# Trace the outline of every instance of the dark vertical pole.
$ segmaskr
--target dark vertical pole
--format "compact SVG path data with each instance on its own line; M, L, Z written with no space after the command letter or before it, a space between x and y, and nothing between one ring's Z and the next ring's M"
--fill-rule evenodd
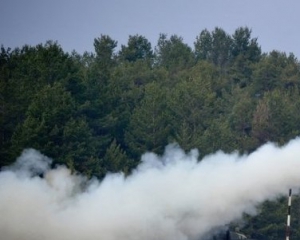
M292 189L289 189L288 205L287 223L286 230L286 240L289 240L290 238L290 229L291 213L291 201Z

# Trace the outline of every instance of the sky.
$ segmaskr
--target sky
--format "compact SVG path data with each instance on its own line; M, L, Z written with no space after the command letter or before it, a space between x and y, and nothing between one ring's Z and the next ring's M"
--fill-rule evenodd
M93 41L102 35L108 35L118 42L118 47L126 45L130 35L141 35L147 38L154 48L157 42L160 33L164 33L170 36L174 34L181 36L184 42L193 48L193 43L202 30L207 29L211 31L216 27L222 28L229 34L233 34L238 27L249 27L252 31L252 37L257 38L263 52L268 52L274 50L294 54L299 60L300 54L300 44L299 18L300 0L294 0L105 0L15 0L0 0L0 44L7 48L21 47L28 44L33 46L50 40L57 41L65 51L71 52L73 49L79 53L94 51Z

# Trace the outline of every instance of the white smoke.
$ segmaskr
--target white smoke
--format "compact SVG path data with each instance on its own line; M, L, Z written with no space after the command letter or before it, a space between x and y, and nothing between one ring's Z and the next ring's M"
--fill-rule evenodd
M5 169L10 170L14 172L18 172L18 174L24 174L28 176L31 176L37 174L41 174L45 172L49 169L49 165L51 164L52 160L33 149L25 149L22 153L20 157L17 158L15 163L11 166L3 169Z
M280 148L273 144L266 144L250 155L240 156L236 153L230 154L219 152L205 157L199 162L197 150L193 150L187 154L174 144L167 147L163 156L158 156L152 153L147 153L142 156L142 162L133 172L130 176L126 177L121 173L107 175L102 182L95 180L88 182L84 177L77 175L72 175L68 169L62 166L54 169L49 168L50 160L35 150L25 150L13 167L4 169L0 173L0 239L7 240L91 240L97 239L108 240L182 240L199 239L212 229L229 223L240 218L243 213L255 214L256 206L263 201L268 199L272 200L281 195L286 194L289 188L298 189L300 182L300 139L298 138ZM84 182L85 189L81 188Z

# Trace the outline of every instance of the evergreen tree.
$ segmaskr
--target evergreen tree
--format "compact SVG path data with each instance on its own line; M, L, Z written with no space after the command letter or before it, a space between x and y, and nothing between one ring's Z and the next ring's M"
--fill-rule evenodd
M251 38L251 30L247 27L241 27L237 29L236 29L233 35L232 36L233 43L232 44L232 54L233 58L235 58L240 55L244 55L247 60L251 62L255 62L259 61L261 53L261 49L258 45L257 40L257 38Z
M210 33L207 29L203 30L197 38L195 44L194 42L196 58L199 60L205 60L214 64L219 67L219 68L223 73L227 69L230 64L232 60L232 47L233 41L230 35L227 34L222 28L216 28Z
M252 122L253 128L252 134L254 138L258 140L258 146L268 141L278 142L276 143L282 144L286 143L290 139L296 137L299 133L299 92L298 90L294 90L290 92L287 92L283 90L274 90L274 91L266 93L262 99L259 102L254 113Z
M216 73L214 68L211 68L209 64L202 62L200 62L193 68L185 73L185 77L173 87L172 91L168 95L168 108L170 112L170 116L173 136L175 141L179 143L184 149L189 150L192 148L202 148L201 143L202 142L201 137L206 129L210 126L212 118L217 117L221 112L222 107L217 97L218 87L212 80Z
M206 60L210 61L212 57L213 46L212 45L212 36L210 32L206 29L202 31L201 32L196 38L196 40L194 43L194 48L196 59L197 61L202 60Z
M194 58L192 50L188 45L183 42L183 38L176 35L173 35L168 39L166 34L160 34L157 45L155 49L156 59L156 65L164 67L171 73L175 73L185 68L188 68L194 65Z
M150 64L153 57L153 53L152 49L151 44L145 37L138 35L131 36L131 34L129 37L127 46L123 45L122 44L121 49L119 52L119 58L124 61L134 62L138 60L146 60L150 62Z
M134 109L126 134L126 141L130 149L132 155L136 158L142 154L147 151L152 151L158 153L162 153L163 149L167 144L170 129L168 125L167 115L165 101L166 93L164 88L161 88L159 84L154 82L148 84L145 88L145 94L139 105Z
M123 148L126 146L124 137L125 131L129 123L132 114L135 107L139 104L141 100L144 96L145 90L145 86L150 82L154 81L158 81L157 71L150 68L148 62L143 60L139 60L135 62L128 62L121 64L116 67L112 73L108 86L108 90L110 94L109 98L112 106L111 114L115 120L115 124L111 130L111 132L116 140Z
M98 153L100 148L98 139L94 135L88 124L84 118L77 118L79 119L70 118L63 127L61 138L62 140L62 145L56 147L59 147L61 154L58 159L58 160L72 169L80 172L90 177L95 176L101 178L105 175L103 163L98 157Z
M253 99L247 89L241 89L237 87L232 92L227 98L228 104L232 105L231 106L229 114L227 116L227 120L231 129L233 134L233 138L235 139L238 144L237 149L243 152L250 152L254 150L257 146L257 144L253 138L252 133L252 124L253 116L257 103L256 99Z
M65 91L61 84L56 83L52 86L46 85L41 91L37 93L34 99L28 108L25 121L20 123L16 129L12 138L14 152L17 157L24 148L34 148L43 152L50 157L58 158L62 155L61 148L63 144L62 134L66 123L73 116L75 109L75 105L70 93Z
M130 169L133 167L132 163L126 155L125 151L122 150L119 144L117 144L116 140L113 140L111 144L107 149L105 155L103 159L103 166L105 170L105 172L111 172L113 173L122 171L125 174L129 174Z
M118 42L112 40L109 36L103 35L101 37L94 40L94 44L96 55L88 57L89 66L84 76L85 91L83 104L80 105L78 109L78 113L86 118L89 126L97 138L100 145L99 154L99 158L103 157L105 150L109 145L113 138L111 134L111 130L116 123L116 119L111 112L112 112L113 107L108 85L111 77L111 73L116 63L114 52Z
M1 45L0 64L0 157L1 161L0 162L0 166L7 165L11 162L9 149L12 132L15 126L14 127L12 116L12 111L14 107L13 104L13 99L11 95L12 88L10 88L9 81L11 69L10 62L10 56L11 54L10 49L6 49Z
M6 51L2 47L1 54L1 85L3 84L3 89L1 86L1 91L5 91L3 97L5 109L4 107L3 123L5 127L5 132L3 132L4 141L3 149L1 145L1 158L3 162L13 161L13 158L17 153L13 151L11 139L18 125L22 125L25 120L28 108L37 93L47 85L51 86L59 81L63 84L65 84L64 80L73 75L76 71L72 60L68 54L64 53L61 47L56 43L49 41L45 44L40 44L34 47L31 47L26 45L20 49L18 47L12 51Z
M253 64L259 62L261 55L261 50L257 42L257 38L251 38L251 30L246 27L244 28L238 28L234 33L232 37L233 41L232 48L232 66L229 72L233 81L233 84L237 84L241 87L245 87L250 85L253 69Z

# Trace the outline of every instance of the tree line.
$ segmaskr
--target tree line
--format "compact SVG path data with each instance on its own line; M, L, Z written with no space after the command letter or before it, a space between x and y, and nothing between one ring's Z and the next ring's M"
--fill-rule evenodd
M108 172L117 172L122 171L127 175L139 163L141 154L150 151L161 154L167 144L176 142L185 150L197 148L202 156L221 150L229 153L236 150L242 153L250 153L266 142L271 141L281 145L300 134L300 100L299 96L300 76L299 62L294 55L274 50L268 53L263 53L257 39L251 36L251 29L241 26L230 35L220 28L209 31L205 29L196 37L193 48L186 44L181 36L160 34L156 46L152 47L150 42L144 36L138 35L129 36L127 44L122 45L117 52L117 42L106 34L94 39L94 52L81 54L64 52L57 42L49 41L43 44L12 49L1 46L0 63L0 167L11 164L24 148L31 147L54 159L54 164L63 164L90 177L95 176L101 179Z

